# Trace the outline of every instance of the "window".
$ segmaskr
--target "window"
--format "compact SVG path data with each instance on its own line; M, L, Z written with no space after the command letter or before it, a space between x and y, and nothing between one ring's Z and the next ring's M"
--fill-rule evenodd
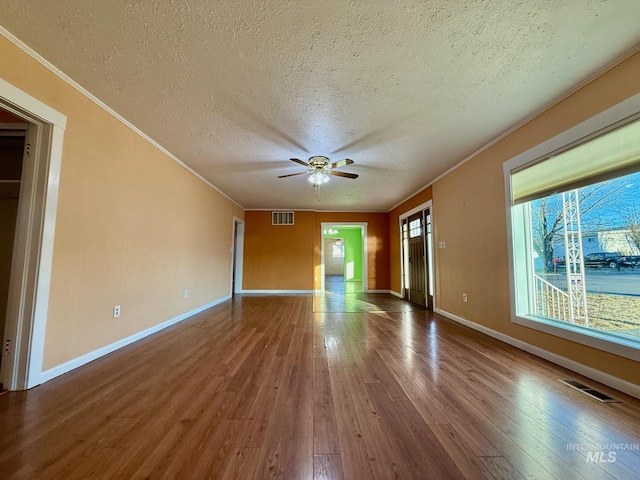
M344 245L343 241L339 240L338 240L332 244L332 257L335 258L344 258L345 255L344 250Z
M511 228L510 252L512 259L512 318L514 322L628 357L640 359L640 247L640 120L635 120L603 131L536 159L519 164L521 158L505 163L505 179L510 202L508 217Z
M414 219L416 220L412 220L409 224L409 238L414 238L420 236L422 233L421 219Z

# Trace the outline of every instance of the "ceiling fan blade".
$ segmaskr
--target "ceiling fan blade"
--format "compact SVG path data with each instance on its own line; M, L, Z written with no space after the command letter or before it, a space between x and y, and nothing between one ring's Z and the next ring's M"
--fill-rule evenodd
M332 164L331 163L331 167L332 169L337 168L354 163L354 161L350 159L346 159L339 161Z
M300 172L298 173L297 173L285 175L278 176L277 178L283 178L295 176L306 174L309 172Z
M309 168L310 166L309 164L299 159L295 158L290 158L290 160L294 162Z
M344 172L334 171L330 170L326 170L326 172L330 175L338 176L347 178L354 179L358 178L358 175Z

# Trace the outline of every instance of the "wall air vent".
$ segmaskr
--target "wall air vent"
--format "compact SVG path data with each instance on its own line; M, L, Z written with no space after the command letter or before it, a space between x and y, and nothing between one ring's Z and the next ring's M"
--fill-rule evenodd
M272 225L294 225L294 212L272 212Z

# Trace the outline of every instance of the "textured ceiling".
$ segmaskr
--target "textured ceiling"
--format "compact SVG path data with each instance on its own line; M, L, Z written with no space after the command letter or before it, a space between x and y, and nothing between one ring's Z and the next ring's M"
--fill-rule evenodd
M477 150L638 44L640 40L640 0L541 0L375 1L194 0L118 1L90 0L0 0L0 24L6 29L245 208L301 208L331 210L386 211ZM287 158L307 159L313 155L328 155L333 162L348 157L357 163L341 169L361 176L356 180L333 177L317 198L305 175L276 180L276 176L303 170Z

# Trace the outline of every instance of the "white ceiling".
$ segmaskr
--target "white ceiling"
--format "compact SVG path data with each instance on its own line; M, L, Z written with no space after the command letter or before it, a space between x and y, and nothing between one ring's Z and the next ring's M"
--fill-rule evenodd
M449 1L239 0L217 1L196 0L116 1L92 0L0 0L2 26L245 208L283 208L333 210L386 211L426 185L436 177L640 43L640 0L465 0ZM333 177L317 198L305 175L276 180L276 176L304 170L287 159L293 156L305 160L313 155L328 155L333 162L348 157L357 162L341 170L360 175L356 180Z

